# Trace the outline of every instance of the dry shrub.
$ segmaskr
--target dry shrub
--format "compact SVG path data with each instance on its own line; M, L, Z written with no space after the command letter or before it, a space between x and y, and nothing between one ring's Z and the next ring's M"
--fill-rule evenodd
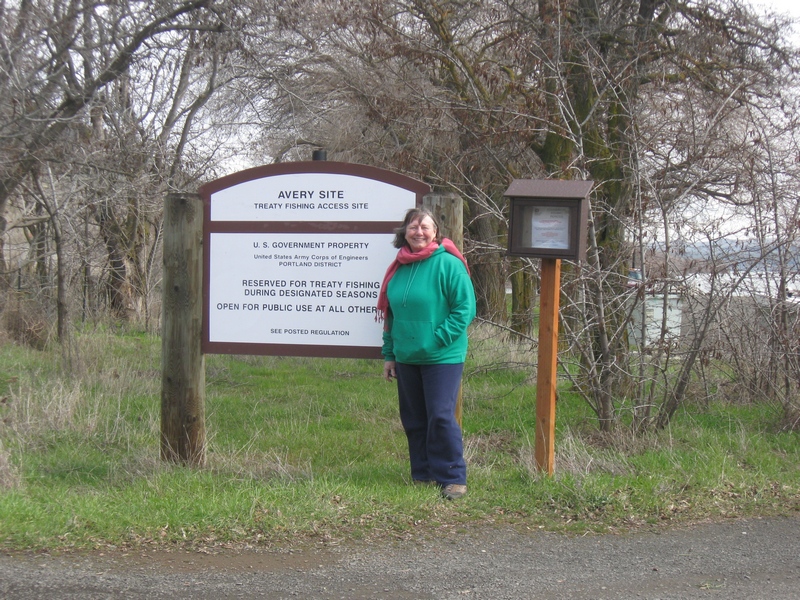
M505 432L493 432L489 433L465 436L464 441L464 457L469 465L475 467L482 467L491 469L498 460L500 455L513 453L515 440L511 433Z
M519 336L502 327L485 322L473 324L470 328L469 335L470 339L469 362L471 368L470 373L508 369L520 369L534 373L537 357L532 341Z
M784 407L782 417L779 423L779 431L793 432L800 431L800 408L793 405L788 405Z
M38 302L19 293L13 292L7 295L7 305L3 313L3 321L4 329L11 338L18 343L39 350L44 350L47 344L52 327L48 317L48 312Z
M18 472L16 466L12 463L10 454L3 445L2 440L0 440L0 490L8 490L17 488L20 486L21 480Z
M10 335L5 326L4 311L0 312L0 346L12 343L12 339Z
M263 453L250 450L245 450L233 453L215 452L208 456L207 468L216 473L234 474L237 478L260 481L282 480L292 482L312 479L310 465L303 466L293 465L287 456L274 451Z
M89 434L96 427L98 407L87 402L87 397L81 388L80 382L57 380L45 387L33 389L29 388L21 390L19 394L12 394L12 410L8 418L15 431L24 437L35 436L47 431L81 430Z
M584 438L569 429L556 439L555 460L555 472L560 473L567 473L578 476L585 476L591 473L609 473L615 475L624 475L630 473L632 469L625 454L633 449L626 447L624 451L615 444L597 444L596 438ZM536 464L534 443L532 439L519 451L519 461L529 474L535 477L541 475Z

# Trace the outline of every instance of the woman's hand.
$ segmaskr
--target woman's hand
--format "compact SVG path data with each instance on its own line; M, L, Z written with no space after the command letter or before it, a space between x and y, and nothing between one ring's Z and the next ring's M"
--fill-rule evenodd
M396 365L395 361L385 361L384 366L383 375L385 380L389 382L396 378Z

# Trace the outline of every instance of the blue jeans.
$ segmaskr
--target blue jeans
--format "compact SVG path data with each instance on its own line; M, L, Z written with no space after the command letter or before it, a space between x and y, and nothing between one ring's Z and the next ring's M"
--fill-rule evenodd
M435 481L444 486L452 483L466 485L466 465L463 455L462 431L455 417L455 410L464 364L409 365L397 362L396 367L400 415L408 442L412 479L422 481Z

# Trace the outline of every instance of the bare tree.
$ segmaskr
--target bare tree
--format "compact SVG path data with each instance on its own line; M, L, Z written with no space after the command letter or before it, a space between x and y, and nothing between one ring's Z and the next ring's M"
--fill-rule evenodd
M744 188L737 162L747 160L748 149L741 131L743 105L767 107L765 100L790 75L790 47L780 43L779 23L761 23L754 14L735 4L724 6L709 2L688 6L665 2L583 2L542 4L540 14L549 39L558 39L560 44L546 43L531 48L546 51L540 62L546 70L550 128L541 153L545 164L561 164L596 182L591 222L589 260L573 282L568 282L565 318L572 356L577 356L575 384L598 415L601 429L610 430L619 422L618 406L631 394L639 427L646 421L656 382L669 375L664 363L671 357L666 325L662 329L661 360L643 362L644 352L631 353L629 324L636 310L644 310L644 288L638 296L625 293L625 275L635 255L642 264L645 237L668 243L683 210L738 201L753 192ZM684 397L699 351L690 345L674 383L664 398L657 425L664 427ZM716 297L691 339L698 344L718 311ZM722 235L701 230L702 238L720 239ZM659 290L665 303L669 301L669 286ZM663 217L660 222L650 218L654 213Z
M307 1L287 18L293 37L313 50L273 88L288 130L277 139L283 149L312 144L325 145L343 157L397 166L459 192L468 200L469 241L484 318L503 321L505 274L503 255L505 224L501 193L510 178L546 176L593 179L597 184L593 199L589 261L579 269L567 269L565 316L571 351L579 358L577 383L596 412L602 429L612 429L619 421L618 403L633 394L638 428L653 423L663 427L684 398L711 322L716 321L730 287L707 303L706 319L699 321L677 377L658 400L653 382L668 377L667 363L676 357L668 342L666 325L655 357L632 351L629 324L645 297L626 292L626 274L635 256L641 267L649 242L658 246L660 256L673 256L677 225L710 206L749 204L763 190L755 180L747 181L741 167L751 154L745 130L771 110L770 100L789 79L795 54L781 36L781 20L762 20L739 3L702 2L686 5L657 0L543 1L537 5L509 0L486 3L431 1L385 3L355 2L332 6ZM721 217L694 234L713 246L737 231L717 232L726 217ZM675 269L667 263L663 270L664 285L675 281ZM716 269L733 259L715 253ZM532 282L512 280L518 292ZM665 303L672 288L663 287Z
M800 170L797 163L798 143L795 122L797 96L785 88L768 95L772 104L757 106L747 105L740 130L747 141L748 157L742 164L739 171L746 193L736 194L737 202L726 211L730 216L720 245L727 257L727 269L713 269L710 274L728 284L733 279L740 283L729 294L712 326L713 334L699 348L706 397L722 397L728 400L772 403L779 409L785 427L798 427L798 360L797 259L800 206L797 183ZM731 223L739 223L743 230L733 239Z
M0 75L3 79L0 108L4 116L0 136L3 142L0 154L0 272L9 273L4 248L8 231L31 222L25 203L35 209L59 204L26 201L24 196L45 188L38 184L42 164L53 180L64 184L50 189L56 194L66 189L81 189L84 196L64 218L75 219L80 212L94 216L94 226L81 232L97 231L105 243L110 275L108 279L112 307L129 306L134 293L123 299L123 287L152 287L160 220L158 206L164 189L186 184L183 158L190 147L193 120L216 86L214 74L218 47L211 41L224 32L224 14L211 0L176 2L38 2L31 0L0 9L0 26L8 33L0 50ZM9 214L9 202L16 197L20 200ZM64 255L55 262L63 269ZM83 261L87 275L91 260ZM57 222L50 213L50 226ZM65 184L66 174L74 179ZM126 198L121 205L114 198ZM61 233L54 226L49 233ZM66 310L59 305L59 317Z
M327 147L334 158L387 166L423 178L442 190L458 192L466 202L467 246L482 317L502 323L506 320L505 202L502 195L511 178L521 173L540 172L541 164L530 146L537 132L534 113L525 112L539 100L525 92L514 58L522 55L522 44L508 10L501 3L453 2L384 2L355 1L344 3L307 2L294 4L280 14L290 28L286 37L296 42L295 62L273 85L265 112L273 122L286 124L272 133L268 152L280 160L316 145ZM530 314L529 294L518 310Z
M171 36L169 44L142 54L125 75L106 88L93 106L91 137L85 148L83 171L86 177L95 176L92 194L85 202L104 245L108 275L105 280L109 308L119 317L143 316L147 322L152 312L149 307L150 295L158 282L158 257L162 215L162 200L167 191L186 188L201 177L208 162L195 162L198 122L207 118L202 110L220 84L218 76L220 56L216 36L189 31Z
M536 262L507 260L505 190L512 178L593 179L589 260L563 269L564 367L607 431L628 420L638 429L666 426L700 381L709 381L718 348L733 348L739 335L765 340L758 360L771 388L735 352L726 352L724 363L738 365L740 377L726 380L738 389L761 390L789 416L797 384L795 315L790 296L795 265L797 150L792 92L796 89L797 52L782 36L784 20L759 17L739 1L678 3L671 0L406 0L138 2L40 2L28 0L9 6L0 3L0 115L0 244L21 232L33 275L47 280L55 251L59 283L83 280L82 290L102 284L108 307L124 318L154 314L149 300L159 281L160 201L166 191L190 189L199 182L247 164L308 158L313 147L325 147L333 159L372 164L407 173L466 199L467 246L483 318L526 339L534 329ZM759 328L744 334L732 327L742 289L761 269L779 273L774 289L756 302ZM682 293L687 316L680 336L667 320L669 302ZM658 296L662 318L653 341L643 318ZM631 265L645 270L646 284L630 289L625 278ZM512 287L511 317L508 321L506 286ZM0 268L8 274L6 255L0 245Z

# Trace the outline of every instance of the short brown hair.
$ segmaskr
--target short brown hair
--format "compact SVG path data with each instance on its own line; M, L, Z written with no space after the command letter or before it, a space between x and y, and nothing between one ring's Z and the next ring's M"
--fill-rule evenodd
M408 226L413 222L418 220L422 220L426 217L430 217L433 222L436 229L436 233L434 238L434 242L441 243L442 239L441 228L438 221L429 209L422 207L409 209L406 214L402 225L394 230L395 236L393 243L394 247L399 249L408 244L405 238Z

